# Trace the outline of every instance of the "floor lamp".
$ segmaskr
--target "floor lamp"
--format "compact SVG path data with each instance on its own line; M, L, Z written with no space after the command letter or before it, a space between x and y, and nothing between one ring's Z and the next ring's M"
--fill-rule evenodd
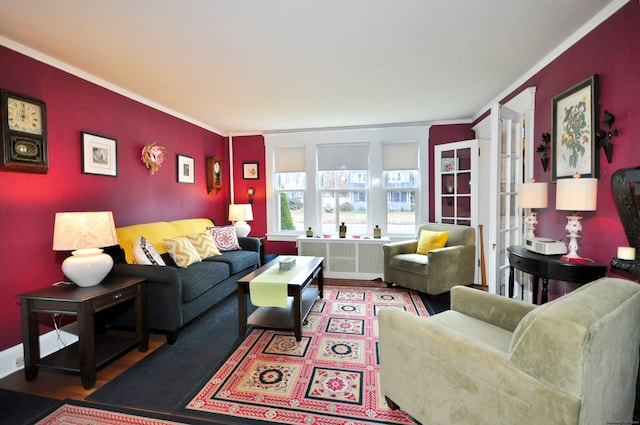
M582 228L581 221L582 217L578 215L580 211L595 211L597 206L597 189L598 179L594 178L581 178L577 174L573 178L557 179L556 210L561 210L572 211L573 215L567 216L568 221L565 229L569 236L570 240L568 247L569 253L562 257L563 261L584 263L587 260L578 255L578 240L581 236Z

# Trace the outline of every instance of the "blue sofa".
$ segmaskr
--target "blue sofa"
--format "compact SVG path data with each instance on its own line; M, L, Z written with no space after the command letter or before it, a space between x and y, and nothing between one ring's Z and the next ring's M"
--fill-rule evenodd
M218 256L211 257L184 268L178 267L164 247L163 238L171 238L191 233L201 232L214 225L209 219L191 219L169 222L161 222L130 226L117 229L118 240L120 245L110 252L114 258L114 266L111 273L115 275L135 276L146 279L148 328L152 332L166 333L167 343L174 344L181 328L236 291L237 287L236 281L260 266L260 240L254 237L238 238L241 250L224 251ZM129 252L132 248L133 241L141 235L148 239L154 246L165 262L166 266L131 264L133 255ZM131 306L113 321L112 325L129 327L135 324L133 307Z

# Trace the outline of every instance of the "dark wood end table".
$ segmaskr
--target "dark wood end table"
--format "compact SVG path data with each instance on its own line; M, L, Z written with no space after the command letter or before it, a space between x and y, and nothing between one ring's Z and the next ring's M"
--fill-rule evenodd
M302 325L317 297L323 298L323 257L315 257L301 269L288 285L288 296L292 297L287 308L269 307L260 307L247 318L247 296L249 292L249 285L252 280L273 266L278 267L278 256L276 258L253 272L238 280L238 311L239 335L244 336L248 325L256 327L274 329L293 330L296 340L301 342L302 336ZM311 283L317 279L317 288L310 288Z
M95 385L98 369L138 345L139 351L144 352L148 349L148 338L146 304L145 279L120 276L107 276L100 284L90 287L79 287L74 284L64 284L47 287L18 295L21 303L22 329L24 353L24 369L26 381L30 381L36 378L39 366L75 372L79 372L84 388L89 389ZM79 342L70 345L44 358L40 359L40 352L37 313L48 313L77 316ZM94 327L94 314L131 299L135 299L136 331L135 337L124 335L96 335Z

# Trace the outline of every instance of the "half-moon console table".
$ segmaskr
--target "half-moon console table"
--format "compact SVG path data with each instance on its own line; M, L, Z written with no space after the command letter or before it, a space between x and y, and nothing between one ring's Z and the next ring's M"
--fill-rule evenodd
M605 276L607 269L606 265L594 263L571 263L561 260L561 255L544 255L533 252L522 246L511 246L507 248L509 255L509 261L510 267L509 271L508 294L510 298L513 294L514 280L514 269L533 275L533 303L537 304L539 278L542 278L542 285L541 304L548 302L548 283L550 279L584 284Z

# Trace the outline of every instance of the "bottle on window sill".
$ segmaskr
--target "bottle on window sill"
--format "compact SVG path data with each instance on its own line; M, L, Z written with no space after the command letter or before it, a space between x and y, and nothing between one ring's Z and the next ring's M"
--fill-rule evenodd
M339 238L345 238L346 236L347 230L347 226L346 226L343 221L339 227Z
M313 231L311 227L310 226L306 232L306 237L313 237Z
M380 239L381 237L381 230L378 225L376 225L373 231L374 238L376 239Z

